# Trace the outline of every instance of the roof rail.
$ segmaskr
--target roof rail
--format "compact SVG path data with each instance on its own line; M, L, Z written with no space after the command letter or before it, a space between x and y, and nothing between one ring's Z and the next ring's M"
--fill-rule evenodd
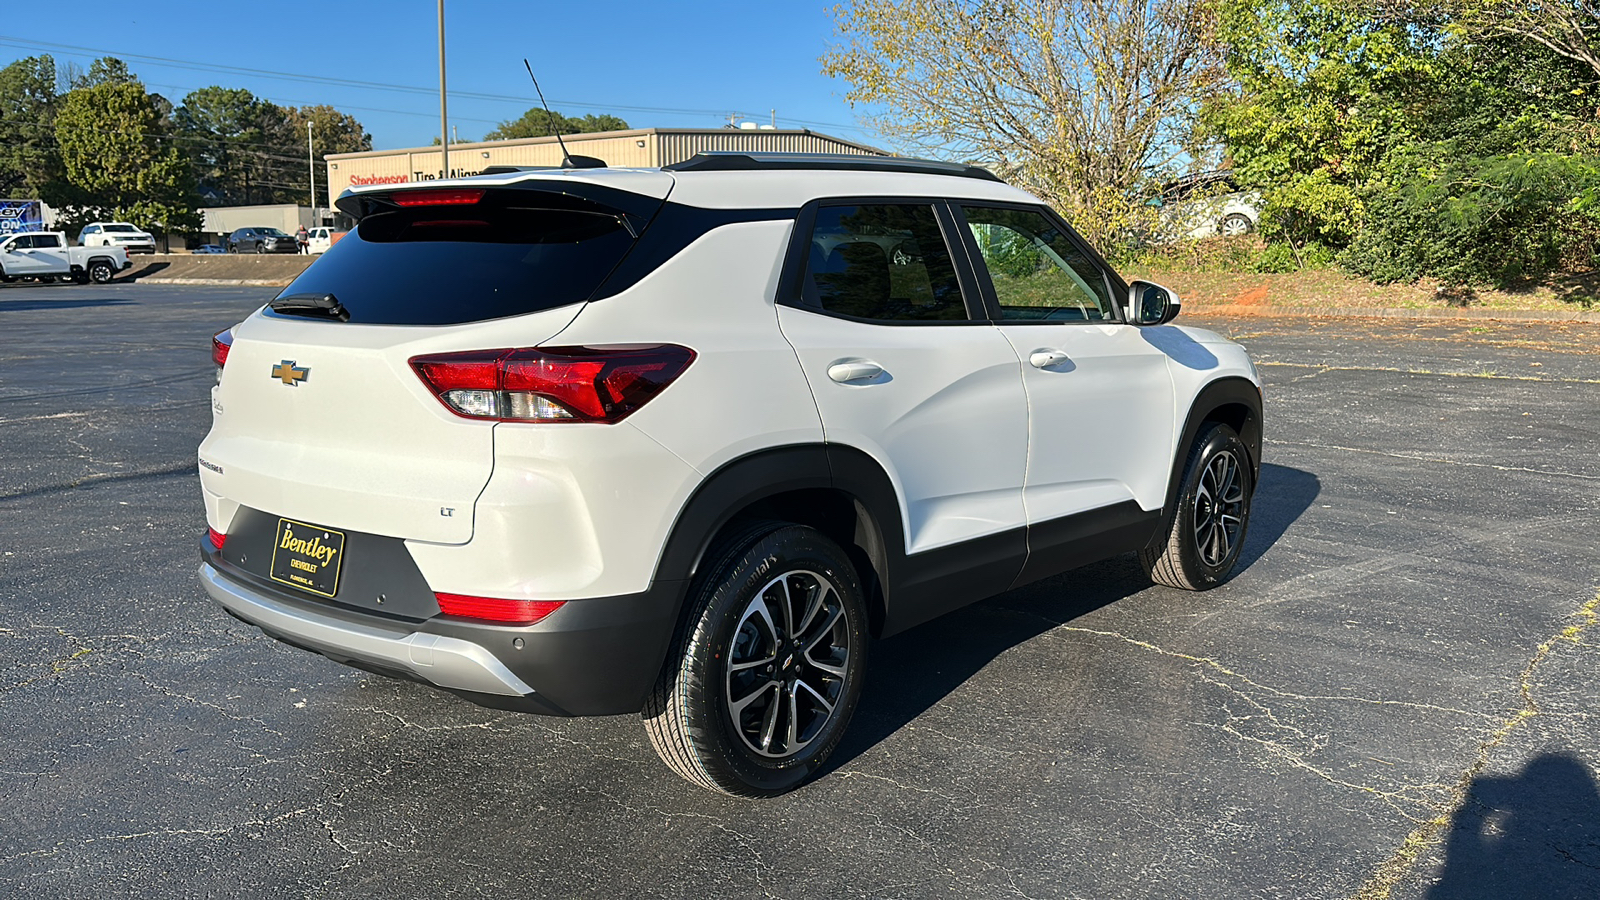
M664 166L662 170L678 172L705 171L821 170L891 172L944 175L1000 182L1000 178L986 169L971 165L913 158L824 153L748 152L703 151L684 161Z

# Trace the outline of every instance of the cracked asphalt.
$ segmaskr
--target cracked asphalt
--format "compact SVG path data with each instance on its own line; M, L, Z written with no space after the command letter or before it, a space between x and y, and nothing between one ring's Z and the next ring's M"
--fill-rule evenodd
M561 721L485 710L419 686L365 674L271 641L212 606L196 583L202 512L192 451L208 425L209 336L266 300L272 289L120 285L0 288L0 895L43 897L708 897L1339 898L1600 898L1600 561L1600 326L1298 319L1191 321L1235 335L1250 347L1268 384L1266 460L1241 574L1220 589L1193 595L1148 585L1131 557L1113 559L976 605L877 645L859 713L831 771L809 787L771 802L734 801L691 788L656 762L634 717Z

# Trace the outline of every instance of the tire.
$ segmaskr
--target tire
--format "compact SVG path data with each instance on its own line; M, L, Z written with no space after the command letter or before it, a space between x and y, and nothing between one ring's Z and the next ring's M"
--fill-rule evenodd
M258 242L255 245L255 251L258 255L266 252L262 243Z
M1223 236L1238 236L1251 233L1254 229L1254 222L1246 215L1239 213L1233 213L1223 217L1218 226L1218 233Z
M1232 428L1222 423L1211 423L1203 427L1189 453L1174 510L1166 533L1140 552L1140 559L1153 581L1171 587L1194 591L1207 590L1224 582L1235 567L1246 536L1254 484L1248 451Z
M88 267L88 278L96 284L107 284L113 279L115 272L111 264L104 260L92 260Z
M843 735L859 698L866 660L868 620L862 585L846 553L814 528L763 521L735 533L709 550L702 574L691 587L684 616L662 672L642 711L645 731L667 767L694 784L726 794L747 797L776 796L798 786L822 768Z

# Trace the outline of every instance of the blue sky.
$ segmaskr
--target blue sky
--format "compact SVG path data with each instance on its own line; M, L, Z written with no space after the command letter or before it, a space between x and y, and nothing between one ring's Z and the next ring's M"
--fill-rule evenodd
M565 114L614 113L636 127L719 127L735 111L766 121L774 108L779 127L803 127L881 146L842 98L847 86L821 74L819 59L834 40L831 2L702 2L690 4L612 0L605 2L527 3L445 0L450 119L462 139L474 138L537 103L521 62L528 57L553 108ZM425 145L438 134L436 2L422 0L382 3L363 2L109 5L10 4L0 30L0 64L44 52L85 67L98 55L121 55L149 88L179 102L189 91L212 84L240 87L285 106L329 103L359 118L379 149ZM282 79L284 73L423 88L416 92ZM504 95L512 99L472 98L469 93ZM253 72L216 71L220 65Z

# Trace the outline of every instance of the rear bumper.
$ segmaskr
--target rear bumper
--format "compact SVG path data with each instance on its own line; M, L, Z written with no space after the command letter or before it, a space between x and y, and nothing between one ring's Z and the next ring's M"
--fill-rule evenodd
M206 592L232 615L279 640L365 670L429 684L485 706L552 715L602 715L638 712L659 671L672 633L681 592L676 582L636 595L572 601L534 626L497 626L441 616L417 622L374 615L299 596L294 590L270 587L249 576L221 570L229 567L210 554L198 573Z
M506 696L521 696L533 693L533 689L481 646L467 641L377 624L359 624L295 607L230 580L206 562L200 569L201 582L210 596L237 617L309 650L346 657L379 667L397 669L438 687Z

